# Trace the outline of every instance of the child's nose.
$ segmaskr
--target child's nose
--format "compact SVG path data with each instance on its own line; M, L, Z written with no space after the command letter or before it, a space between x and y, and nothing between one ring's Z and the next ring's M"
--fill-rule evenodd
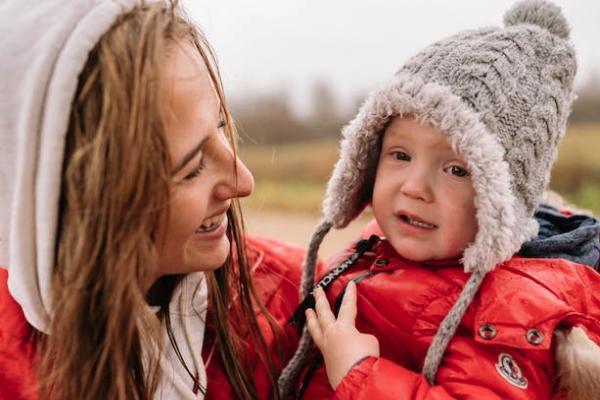
M428 178L428 174L426 171L422 171L415 169L408 174L401 187L402 194L414 199L423 201L428 203L433 201L433 192Z

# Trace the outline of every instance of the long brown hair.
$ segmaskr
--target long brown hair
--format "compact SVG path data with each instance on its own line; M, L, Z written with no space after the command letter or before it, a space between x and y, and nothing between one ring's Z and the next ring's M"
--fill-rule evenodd
M157 388L159 377L157 359L162 347L160 320L148 311L146 299L147 282L151 279L156 259L153 237L158 227L168 216L170 178L170 161L158 108L160 70L170 46L183 39L195 45L205 62L220 99L231 147L236 148L236 133L226 105L214 56L204 37L183 15L176 2L165 4L141 5L121 16L101 38L90 54L79 79L79 84L72 105L64 158L57 249L52 291L54 312L49 335L39 335L39 361L40 397L46 399L150 399ZM253 286L245 255L242 218L238 202L234 201L229 213L228 234L232 243L232 254L222 268L207 274L209 285L209 302L215 321L215 334L219 355L236 397L247 399L258 398L248 367L241 358L248 338L268 370L273 388L277 371L257 322L254 307L266 316L275 335L279 333ZM179 277L158 281L166 288L160 301L164 312Z

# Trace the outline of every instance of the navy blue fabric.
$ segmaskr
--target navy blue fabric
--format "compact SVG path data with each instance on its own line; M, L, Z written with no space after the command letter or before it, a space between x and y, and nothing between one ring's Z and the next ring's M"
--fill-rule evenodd
M541 227L537 236L523 245L518 254L523 257L538 258L561 258L590 266L599 271L600 267L600 223L592 217L577 214L568 216L561 213L555 208L543 204L536 210L535 217Z

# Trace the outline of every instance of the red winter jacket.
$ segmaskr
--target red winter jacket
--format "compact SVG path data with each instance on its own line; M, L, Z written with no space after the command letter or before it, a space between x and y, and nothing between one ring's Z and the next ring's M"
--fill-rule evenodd
M292 355L297 343L297 334L287 323L291 314L298 304L298 290L301 272L301 264L304 254L303 250L268 239L248 238L249 263L252 267L255 286L270 313L281 327L285 338L283 360L275 360L280 363L285 362ZM0 400L36 400L35 389L36 378L34 368L35 343L32 336L33 330L25 319L21 308L13 299L7 289L7 271L0 268ZM214 345L214 332L210 327L214 324L209 313L202 353L207 366L208 386L206 399L234 399L231 389ZM245 355L252 366L253 378L261 398L267 398L272 390L265 367L259 360L253 348L249 347ZM268 329L265 317L258 315L259 324L264 327L266 340L273 352L272 356L277 359L273 337Z
M549 399L556 389L553 333L558 326L581 326L596 344L600 343L600 275L591 268L561 259L539 259L513 258L488 275L461 323L446 351L438 372L436 385L431 387L420 373L427 350L442 320L457 299L468 277L456 262L415 263L400 258L387 241L380 241L329 287L326 294L332 305L350 279L358 280L358 312L356 324L358 330L376 336L380 343L381 357L363 360L347 374L334 392L329 385L324 366L313 359L311 363L319 365L312 376L306 372L300 380L305 386L304 399L336 398L344 399ZM332 260L320 276L346 259L354 250L350 249Z

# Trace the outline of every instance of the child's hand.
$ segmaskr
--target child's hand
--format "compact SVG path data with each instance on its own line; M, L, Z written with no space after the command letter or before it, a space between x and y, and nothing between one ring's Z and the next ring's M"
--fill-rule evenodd
M309 308L306 312L308 330L323 355L330 385L335 389L351 368L362 359L369 356L379 357L379 344L375 336L361 333L355 328L355 319L357 311L356 304L356 284L351 280L347 286L345 294L339 312L337 320L332 312L325 294L321 288L315 290L316 303L315 311Z

